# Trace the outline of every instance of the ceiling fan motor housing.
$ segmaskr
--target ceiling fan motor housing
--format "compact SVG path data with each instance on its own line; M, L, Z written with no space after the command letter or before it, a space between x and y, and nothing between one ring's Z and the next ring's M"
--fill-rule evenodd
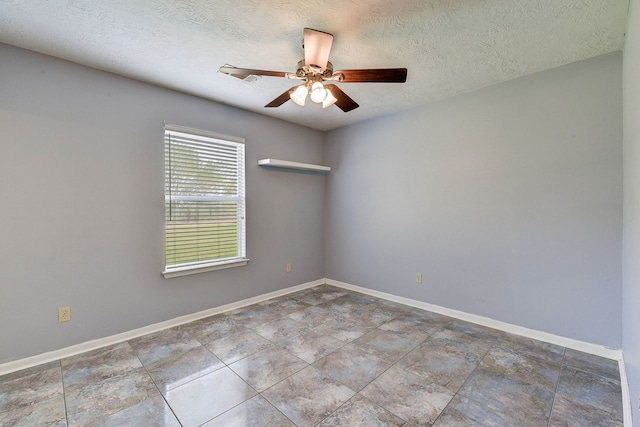
M333 67L332 63L328 61L325 68L321 73L322 67L314 65L305 65L305 60L303 59L297 63L296 68L296 75L301 78L306 77L310 77L314 75L319 75L325 78L330 78L333 74Z

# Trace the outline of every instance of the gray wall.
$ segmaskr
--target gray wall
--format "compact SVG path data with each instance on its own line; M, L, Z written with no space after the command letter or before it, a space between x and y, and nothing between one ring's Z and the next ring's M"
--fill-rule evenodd
M640 228L640 82L638 78L640 74L640 4L636 0L630 4L630 16L626 36L624 51L623 86L624 142L624 230L623 263L622 345L629 384L630 396L633 412L634 426L640 427L640 413L638 406L640 395Z
M259 158L272 157L319 164L323 159L323 133L91 69L5 45L0 45L0 273L0 363L126 331L323 277L323 209L325 177L264 170L256 165ZM163 121L246 138L248 266L166 280L160 275L163 268ZM72 322L57 324L57 307L71 306ZM287 263L292 262L293 272L285 273Z
M327 277L617 349L621 345L622 149L621 54L604 56L485 89L421 108L333 131L326 134L0 44L0 272L0 363L118 333L312 280ZM163 265L163 121L247 138L248 266L167 280L160 275ZM328 177L263 170L255 164L263 156L329 164L335 169ZM634 357L628 366L638 388L636 331L625 327L625 350ZM72 322L57 324L57 307L72 306ZM625 298L638 302L638 281L627 281ZM627 304L625 324L639 321ZM424 285L414 284L416 272L424 274ZM285 273L285 263L293 263L293 273Z
M327 136L325 162L336 168L327 179L325 221L326 277L587 342L619 348L621 343L622 133L621 53L614 53L491 87L421 108L331 131ZM423 285L414 283L417 272L423 273Z

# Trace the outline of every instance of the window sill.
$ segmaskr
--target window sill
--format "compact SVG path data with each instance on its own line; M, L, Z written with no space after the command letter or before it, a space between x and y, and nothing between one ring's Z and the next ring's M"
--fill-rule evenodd
M249 259L245 258L243 259L237 259L194 267L185 267L166 270L161 273L165 279L195 274L224 269L239 267L244 266L248 263Z

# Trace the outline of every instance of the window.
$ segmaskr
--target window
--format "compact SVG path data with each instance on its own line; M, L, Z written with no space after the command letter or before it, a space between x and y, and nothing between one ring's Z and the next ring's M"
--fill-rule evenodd
M170 125L165 125L165 270L163 274L166 278L231 267L246 265L245 214L244 139Z

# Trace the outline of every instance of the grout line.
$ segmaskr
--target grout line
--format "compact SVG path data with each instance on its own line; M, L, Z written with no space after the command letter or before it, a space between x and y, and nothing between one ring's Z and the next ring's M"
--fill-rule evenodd
M146 365L140 359L136 353L131 346L131 345L127 340L127 342L131 348L133 353L139 361L145 371L154 385L160 396L166 405L172 413L178 423L182 426L182 422L180 420L172 407L167 400L164 394L159 388L157 382L153 378L149 372ZM123 411L127 409L126 407Z
M64 403L66 425L68 426L69 424L68 413L69 413L67 403L67 399L64 381L63 369L62 365L61 360L58 360L60 372L62 391Z
M566 352L566 348L564 349L562 360L560 364L560 369L558 374L558 378L556 382L554 392L553 399L550 412L549 413L549 417L547 421L547 426L550 426L550 422L552 417L553 411L556 401L557 396L557 392L562 374L563 367L565 366Z
M467 382L473 375L489 352L495 347L499 347L495 344L499 337L495 337L493 342L482 356L474 368L467 376L462 384L458 387L450 400L444 408L440 412L434 421L433 424L439 419L449 406ZM467 398L476 402L477 402L469 396ZM490 410L489 412L496 414L493 410Z

